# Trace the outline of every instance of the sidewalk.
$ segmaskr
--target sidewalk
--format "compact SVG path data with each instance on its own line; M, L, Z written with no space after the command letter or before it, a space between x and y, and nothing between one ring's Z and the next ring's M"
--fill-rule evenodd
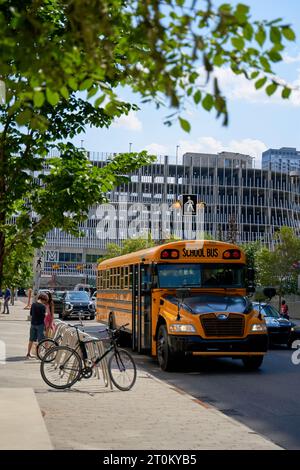
M102 381L95 379L83 380L68 391L57 391L48 387L40 377L38 361L33 359L28 361L24 360L29 332L28 311L23 310L25 304L18 300L9 315L0 315L0 339L6 343L7 353L7 364L0 364L0 417L5 406L6 416L10 413L12 418L6 421L6 434L11 437L11 441L6 440L4 448L15 449L21 436L18 421L27 421L26 414L20 415L20 408L26 409L27 416L33 410L35 423L27 422L27 439L22 448L35 449L39 448L70 449L110 449L114 450L137 449L191 450L212 449L280 449L279 447L242 424L223 414L214 408L199 401L152 376L143 370L139 370L136 384L130 392L112 391L106 389ZM12 393L16 394L9 407L3 397ZM38 426L44 438L37 442L35 425ZM41 409L39 414L36 406L36 401ZM26 388L26 403L23 393ZM5 432L0 428L1 435Z

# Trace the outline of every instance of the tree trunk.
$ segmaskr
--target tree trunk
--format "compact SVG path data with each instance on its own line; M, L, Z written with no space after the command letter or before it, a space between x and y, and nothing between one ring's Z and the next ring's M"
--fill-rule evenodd
M5 239L5 233L0 231L0 290L3 286L2 287L3 282L3 277L4 259ZM3 225L5 221L5 216L4 214L0 214L0 225Z

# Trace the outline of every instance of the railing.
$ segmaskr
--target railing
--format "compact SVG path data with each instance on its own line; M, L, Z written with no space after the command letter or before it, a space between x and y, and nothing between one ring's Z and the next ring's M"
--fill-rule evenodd
M55 323L56 328L53 340L59 342L59 346L67 346L77 351L81 357L81 353L78 340L78 334L80 341L87 342L89 342L85 345L87 354L87 361L94 362L96 358L100 357L104 354L105 350L103 342L97 338L91 336L83 331L77 330L75 328L60 320L56 320ZM94 377L100 380L101 378L101 371L102 369L103 380L106 387L110 387L111 391L113 388L112 383L109 375L106 356L93 368ZM61 359L61 355L59 352L54 359L55 365L59 366ZM73 377L69 376L69 381L71 381Z

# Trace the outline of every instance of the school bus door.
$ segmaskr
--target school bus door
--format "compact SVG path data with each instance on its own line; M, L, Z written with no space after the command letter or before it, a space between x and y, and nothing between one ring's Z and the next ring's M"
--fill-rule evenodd
M138 352L150 352L151 348L151 290L147 286L151 277L151 269L149 265L143 265L140 264L132 266L132 344L132 348Z

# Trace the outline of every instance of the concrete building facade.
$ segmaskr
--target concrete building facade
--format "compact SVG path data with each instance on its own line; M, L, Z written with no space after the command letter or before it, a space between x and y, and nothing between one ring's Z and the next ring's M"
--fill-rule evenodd
M268 246L272 246L274 233L283 225L291 227L300 235L300 177L284 172L265 168L259 169L253 168L251 156L227 152L222 152L218 154L186 153L178 162L166 156L128 176L128 181L109 193L110 205L90 208L88 220L79 227L85 235L77 238L56 229L48 233L47 240L43 255L42 283L55 287L73 285L79 282L94 284L97 259L105 252L108 242L120 243L131 234L130 229L136 224L138 212L139 229L151 230L154 226L153 218L156 213L156 238L163 240L167 239L166 220L170 222L168 226L169 234L178 234L185 238L185 233L178 231L178 221L176 222L173 208L175 202L180 200L183 195L196 195L197 201L205 203L204 220L204 230L214 238L228 240L233 239L240 243L259 240ZM90 153L89 157L94 164L100 166L104 165L108 155ZM157 225L160 231L157 236Z

